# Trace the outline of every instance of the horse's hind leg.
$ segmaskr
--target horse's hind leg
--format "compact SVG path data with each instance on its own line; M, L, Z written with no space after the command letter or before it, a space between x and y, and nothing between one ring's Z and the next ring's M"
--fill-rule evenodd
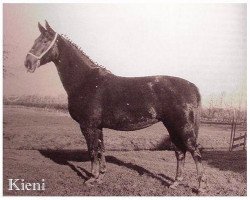
M185 153L187 152L180 150L178 150L176 146L176 148L175 153L177 161L177 164L176 175L174 183L171 186L170 184L170 188L175 189L176 189L178 185L182 182L183 178L183 172L185 160Z
M198 145L196 145L195 148L190 149L192 150L189 150L195 162L197 171L198 181L198 192L203 192L205 189L206 185L206 181L204 175L204 169L202 163L202 157L200 151L198 147Z
M202 185L204 181L205 184L204 173L204 169L202 163L202 156L198 147L197 140L197 133L195 129L188 129L187 126L190 127L188 124L184 129L181 136L182 140L184 144L184 148L191 153L192 156L196 165L197 172L198 178L198 192L203 192L206 186L207 185Z
M183 144L182 144L180 139L179 139L177 134L176 133L175 129L172 127L168 126L168 124L163 122L163 123L167 129L170 135L171 140L175 147L175 154L177 161L177 166L175 180L173 184L169 186L171 187L169 188L176 189L179 184L183 181L183 172L185 161L186 150L187 149L183 148Z
M176 147L177 169L175 182L169 187L174 188L179 184L182 179L182 175L184 164L185 155L186 151L190 152L195 162L198 176L198 185L199 183L198 190L202 192L202 181L204 181L203 176L203 174L202 157L197 144L197 139L198 127L195 126L195 124L189 123L183 124L185 125L180 128L176 126L174 127L171 123L171 127L164 123L164 124L168 130L170 137L172 141L175 145Z

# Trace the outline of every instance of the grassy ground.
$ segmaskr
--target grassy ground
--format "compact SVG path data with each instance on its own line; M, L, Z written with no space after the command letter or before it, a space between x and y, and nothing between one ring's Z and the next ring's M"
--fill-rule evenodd
M86 143L80 131L78 123L74 122L68 114L52 110L48 111L43 109L25 108L26 107L4 106L4 148L10 148L14 147L17 149L72 149L86 149ZM161 123L158 123L148 128L137 131L115 131L107 129L104 129L104 138L107 151L108 150L152 150L169 149L170 145L169 136L167 131ZM205 125L203 123L200 129L199 141L204 148L215 149L227 149L229 146L230 129L231 129L230 125ZM239 134L243 134L242 130Z
M146 150L163 149L169 148L169 143L168 134L163 125L160 123L143 130L132 132L122 132L105 129L104 136L107 152L108 171L104 180L104 183L92 188L87 187L83 184L89 174L90 165L86 151L86 144L80 132L78 125L67 114L60 112L51 112L40 109L33 109L21 107L9 106L5 106L4 109L4 179L4 186L3 190L5 195L174 195L196 195L192 190L197 185L195 166L191 156L187 154L185 169L185 180L178 190L172 190L168 188L175 175L176 164L174 152L170 151L148 151ZM230 126L201 125L199 140L202 146L206 148L203 153L204 163L208 180L208 189L205 195L246 195L246 151L235 150L231 153L227 151L230 134ZM8 191L8 178L23 178L28 181L38 181L45 178L46 190L42 192L36 191Z

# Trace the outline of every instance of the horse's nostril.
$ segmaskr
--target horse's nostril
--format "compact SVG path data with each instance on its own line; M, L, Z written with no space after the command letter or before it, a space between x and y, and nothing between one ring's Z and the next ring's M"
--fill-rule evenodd
M27 67L25 68L30 68L31 64L32 63L28 60L25 60L24 65Z

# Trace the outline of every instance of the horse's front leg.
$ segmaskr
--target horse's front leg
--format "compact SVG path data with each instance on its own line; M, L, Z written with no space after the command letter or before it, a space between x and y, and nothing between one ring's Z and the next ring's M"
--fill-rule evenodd
M99 149L98 151L99 155L98 153L99 162L100 166L99 164L99 171L100 173L98 179L98 183L101 183L106 171L106 164L105 153L105 149L103 139L103 133L101 130L101 134L99 136L99 147L98 145Z
M92 176L84 183L88 185L93 185L93 183L98 181L98 179L100 171L98 155L99 139L101 132L101 130L97 128L81 126L81 130L86 140L88 148L88 150L91 162L91 172Z

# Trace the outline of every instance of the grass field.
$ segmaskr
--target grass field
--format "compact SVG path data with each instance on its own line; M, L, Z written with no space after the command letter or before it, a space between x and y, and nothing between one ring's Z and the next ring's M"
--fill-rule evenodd
M108 170L105 178L103 184L92 187L88 187L83 184L90 172L90 163L86 151L86 144L80 132L78 125L69 117L67 113L43 110L45 109L28 108L17 106L4 106L3 114L4 126L3 136L4 146L4 163L3 187L4 195L157 195L176 196L196 195L193 190L197 183L195 166L190 154L187 155L185 167L184 184L180 186L178 190L172 190L168 187L172 182L175 176L176 164L175 156L173 151L158 151L165 149L171 149L167 131L162 124L159 123L146 129L132 132L121 132L104 129L104 139L107 151L107 156ZM207 192L203 195L246 195L246 152L238 149L233 152L228 152L230 132L230 126L212 125L202 125L200 130L199 141L204 148L203 156L208 185ZM46 191L8 191L8 178L22 178L29 181L38 181L45 178L46 186Z

